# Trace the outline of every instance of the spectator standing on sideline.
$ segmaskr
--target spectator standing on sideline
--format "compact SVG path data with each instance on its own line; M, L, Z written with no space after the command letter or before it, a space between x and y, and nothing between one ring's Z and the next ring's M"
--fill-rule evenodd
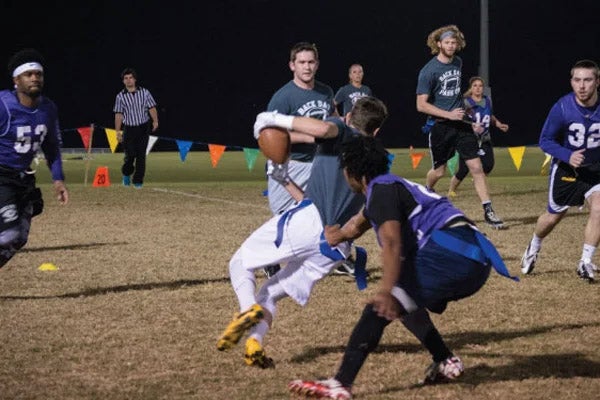
M359 237L372 226L380 243L383 263L383 274L378 289L366 306L350 337L340 366L334 378L318 381L295 380L289 383L289 391L300 394L308 393L317 398L344 400L352 398L351 389L355 379L368 356L377 347L386 327L394 320L399 319L430 353L433 361L427 370L423 383L435 383L458 378L465 370L462 361L449 349L431 320L428 311L442 314L448 303L474 295L486 282L492 266L502 275L510 277L505 265L494 247L476 228L470 220L445 197L440 196L420 185L389 173L388 153L380 142L372 137L361 136L344 144L340 158L340 165L352 191L366 195L366 206L343 226L325 226L325 237L330 246Z
M353 106L360 97L372 96L372 92L370 88L362 83L364 76L364 71L361 64L352 64L349 69L348 75L349 79L349 83L339 88L334 98L335 105L337 106L342 105L343 116L350 112Z
M572 92L560 98L552 107L543 126L539 141L540 148L546 153L552 156L552 164L549 176L549 189L547 210L538 218L533 236L521 260L522 274L530 274L534 269L543 240L563 218L570 207L587 205L589 209L589 216L584 232L584 242L581 257L576 270L579 277L590 282L595 280L596 265L591 262L600 240L600 105L598 90L600 86L600 71L597 64L590 60L582 60L575 63L571 70L571 82Z
M431 191L439 179L444 175L447 163L457 150L464 160L473 178L475 189L482 203L485 222L497 230L504 227L503 222L493 210L485 175L478 152L479 148L476 137L473 132L480 133L484 130L481 125L465 120L465 110L463 106L461 90L462 60L455 54L466 46L463 34L454 24L438 28L429 34L427 44L434 56L419 72L416 94L416 109L428 116L424 129L429 135L429 145L432 157L432 168L427 172L426 185Z
M234 254L229 263L229 274L232 286L238 299L240 313L235 315L217 342L218 350L227 350L237 344L246 331L250 328L250 336L246 342L244 359L246 364L265 368L273 365L272 360L266 356L263 347L263 339L269 330L277 309L277 302L288 296L302 306L307 303L314 285L347 258L351 247L349 242L339 242L336 247L330 247L324 240L324 225L343 224L364 205L364 195L353 192L346 182L338 158L342 143L357 135L376 135L387 116L387 107L379 100L368 96L359 100L344 122L341 118L332 117L324 121L306 117L297 117L270 112L258 114L254 128L256 139L264 127L274 126L311 135L320 139L306 191L306 198L296 192L295 198L301 202L285 211L282 215L276 215L252 233ZM272 277L264 282L256 294L256 279L253 271L275 263L285 263L284 267ZM296 186L287 172L287 164L275 164L272 178L288 190Z
M333 90L327 85L315 79L319 66L319 53L315 44L306 42L299 42L291 48L288 66L292 73L292 79L274 93L267 106L267 111L275 111L280 114L308 117L323 120L335 113L335 107L333 101ZM312 136L290 131L292 145L288 171L290 178L304 191L309 178L316 145ZM267 169L268 181L268 197L269 205L273 215L279 215L296 202L286 189L270 176L272 169L272 162L268 161ZM280 269L280 265L270 265L263 270L268 277L273 275Z
M42 55L34 49L23 49L12 56L8 64L8 70L13 80L15 91L6 90L0 91L0 268L4 265L27 243L32 217L41 214L43 210L43 202L41 190L36 187L35 171L30 169L31 162L39 150L43 151L52 179L55 193L60 203L67 204L69 199L68 191L65 185L60 148L62 144L58 119L57 107L51 100L42 95L44 84L44 60Z
M141 189L143 185L146 166L146 151L150 133L157 131L159 124L155 100L149 90L137 85L137 72L131 68L127 68L122 71L121 76L125 88L117 94L113 111L115 115L115 128L119 141L123 143L125 155L121 171L123 176L122 181L124 186L130 186L132 182L135 188Z
M491 99L483 94L484 90L484 79L478 76L469 79L469 89L464 93L463 98L464 106L467 114L473 122L483 126L484 130L482 133L476 134L479 147L479 155L482 164L483 170L486 175L492 171L495 163L490 131L490 127L493 126L506 133L510 127L506 124L502 123L493 113ZM457 188L467 175L469 171L464 159L459 158L459 163L458 170L451 179L448 194L449 197L455 197Z

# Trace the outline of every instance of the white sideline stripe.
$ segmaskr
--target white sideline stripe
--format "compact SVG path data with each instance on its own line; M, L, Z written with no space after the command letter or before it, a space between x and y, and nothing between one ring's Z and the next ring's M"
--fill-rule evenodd
M252 204L245 203L228 200L219 198L215 198L194 194L174 190L159 188L152 188L153 191L182 195L183 196L197 198L205 200L220 202L225 203L233 204L245 207L249 207L256 208L265 210L269 208L266 206L260 206Z

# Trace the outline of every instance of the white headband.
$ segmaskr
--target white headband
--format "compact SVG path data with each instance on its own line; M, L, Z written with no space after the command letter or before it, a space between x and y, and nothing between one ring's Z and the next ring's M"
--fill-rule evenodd
M17 67L13 72L12 76L15 77L26 71L31 71L29 70L38 71L42 71L43 73L43 68L41 64L37 62L27 62Z

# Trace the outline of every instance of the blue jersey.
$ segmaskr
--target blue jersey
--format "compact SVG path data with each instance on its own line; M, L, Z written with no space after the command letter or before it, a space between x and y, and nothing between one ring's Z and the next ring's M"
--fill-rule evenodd
M559 160L568 163L572 152L580 149L584 149L585 164L600 163L600 101L590 108L581 107L576 101L575 94L571 92L558 100L551 109L543 126L539 141L540 148L553 157L553 162Z
M307 117L323 120L332 115L335 109L333 101L333 90L328 86L316 80L313 89L304 89L297 86L293 81L289 81L273 95L267 107L267 111L276 111L282 114ZM311 161L314 154L315 146L310 144L305 144L301 143L292 145L291 159L301 161Z
M367 188L367 195L366 208L368 213L372 199L371 197L374 185L382 185L401 184L408 192L412 198L410 204L388 204L391 207L411 208L402 213L407 215L407 219L414 236L403 235L402 239L404 248L409 249L413 247L414 243L407 242L416 238L419 248L421 248L426 244L434 230L443 228L449 221L459 217L466 218L463 212L456 208L452 204L448 199L428 190L425 186L399 177L391 174L385 174L374 178L369 184ZM376 233L379 227L371 220L371 222Z
M484 127L485 131L478 135L483 141L490 141L490 127L492 115L492 107L491 100L487 96L483 96L482 101L478 102L471 97L464 98L464 101L466 113L472 121Z
M0 165L19 171L23 171L30 167L32 161L37 152L41 149L44 154L51 172L53 180L64 180L60 150L61 140L56 106L52 101L44 97L39 97L39 104L34 108L25 107L19 101L15 92L5 90L0 92Z

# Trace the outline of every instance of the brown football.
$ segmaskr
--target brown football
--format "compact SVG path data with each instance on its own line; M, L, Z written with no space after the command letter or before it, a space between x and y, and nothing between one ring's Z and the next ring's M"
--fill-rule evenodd
M286 129L274 127L267 127L262 129L258 138L259 147L262 153L269 159L276 163L282 164L288 160L291 147L290 135Z

